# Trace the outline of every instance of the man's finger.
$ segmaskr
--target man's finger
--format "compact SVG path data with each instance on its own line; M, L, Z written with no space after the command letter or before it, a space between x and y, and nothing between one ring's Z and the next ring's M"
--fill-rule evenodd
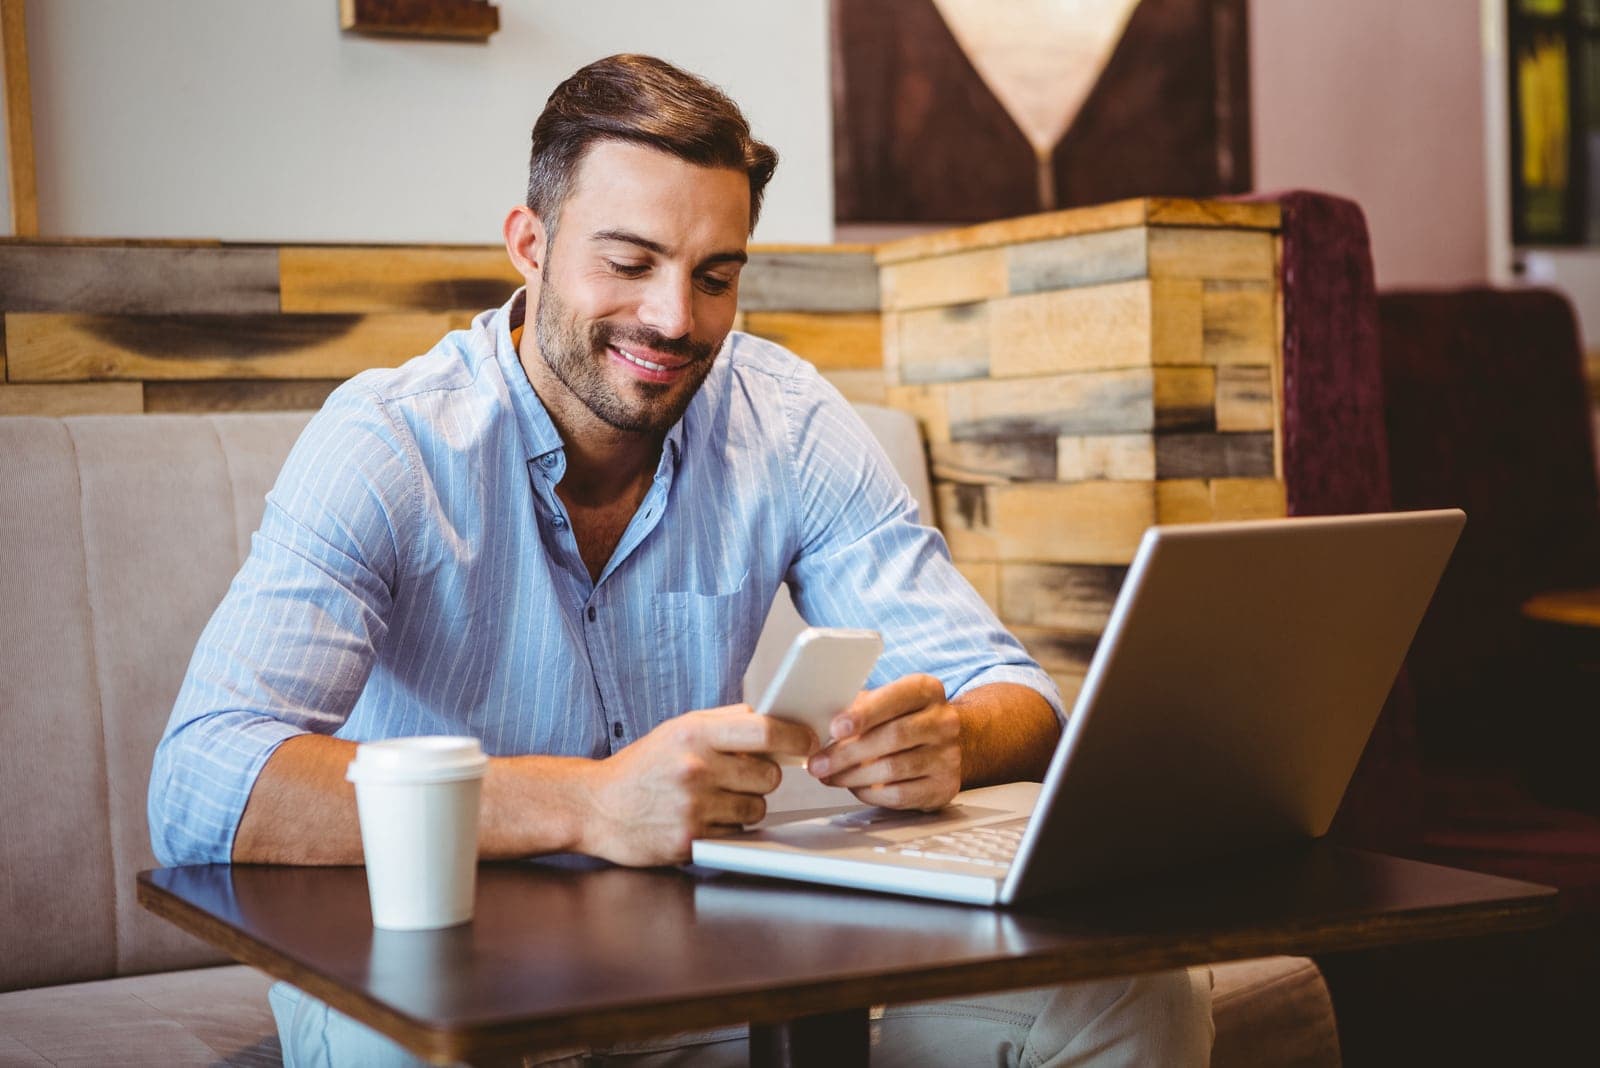
M813 732L806 726L775 717L756 714L746 706L730 706L725 709L711 710L716 714L706 716L706 742L718 752L805 756L815 751L818 744Z
M862 763L827 776L823 781L829 786L855 788L872 786L922 778L930 773L935 757L933 751L925 747L919 747Z
M874 690L863 691L852 704L830 722L831 739L840 740L863 734L887 722L945 699L943 684L931 675L919 674L904 676Z

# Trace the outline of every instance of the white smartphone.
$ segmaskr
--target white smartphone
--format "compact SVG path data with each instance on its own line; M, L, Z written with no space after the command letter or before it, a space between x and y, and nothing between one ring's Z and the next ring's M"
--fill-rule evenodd
M795 638L755 710L809 726L824 746L830 739L829 725L832 718L851 703L863 687L883 647L881 635L873 630L808 627ZM802 758L781 757L780 764L803 764Z

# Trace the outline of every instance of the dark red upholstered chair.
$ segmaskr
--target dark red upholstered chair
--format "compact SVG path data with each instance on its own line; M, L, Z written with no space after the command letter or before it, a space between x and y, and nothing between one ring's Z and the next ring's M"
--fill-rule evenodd
M1600 505L1587 390L1574 317L1565 299L1547 291L1384 292L1377 309L1393 507L1463 507L1469 516L1463 536L1407 661L1415 718L1407 728L1421 803L1414 840L1385 843L1391 851L1459 867L1517 877L1560 887L1564 914L1560 926L1532 934L1321 958L1341 1020L1341 1038L1350 1063L1471 1062L1600 1063L1600 1038L1584 1023L1600 1000L1600 815L1574 806L1555 776L1573 753L1588 761L1590 781L1600 778L1600 749L1579 753L1575 743L1596 737L1600 692L1582 693L1546 638L1519 615L1521 601L1544 589L1600 584Z

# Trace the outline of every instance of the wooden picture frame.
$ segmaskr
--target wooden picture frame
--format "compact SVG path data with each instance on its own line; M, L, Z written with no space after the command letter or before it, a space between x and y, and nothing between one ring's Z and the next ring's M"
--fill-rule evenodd
M485 41L499 29L499 13L496 5L485 0L340 0L340 23L343 30L364 35L462 41Z

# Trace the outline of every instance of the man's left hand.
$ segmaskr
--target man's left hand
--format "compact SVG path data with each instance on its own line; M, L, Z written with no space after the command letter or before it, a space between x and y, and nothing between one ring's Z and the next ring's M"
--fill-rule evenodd
M947 805L960 790L962 777L961 724L957 710L946 701L942 682L931 675L908 675L877 689L865 691L831 722L832 742L806 762L810 772L827 785L846 787L862 802L890 808L933 810Z

